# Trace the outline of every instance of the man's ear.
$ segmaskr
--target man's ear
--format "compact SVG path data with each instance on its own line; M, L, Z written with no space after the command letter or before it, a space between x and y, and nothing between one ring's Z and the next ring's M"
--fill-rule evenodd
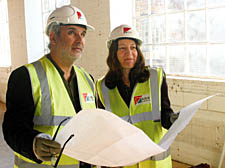
M52 45L56 44L57 38L57 36L55 32L53 31L51 31L49 35L49 38L50 42Z

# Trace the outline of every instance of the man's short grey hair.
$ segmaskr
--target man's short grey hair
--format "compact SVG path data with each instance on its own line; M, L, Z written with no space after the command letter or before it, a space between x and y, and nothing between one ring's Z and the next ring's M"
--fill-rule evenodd
M46 33L49 37L49 35L51 31L55 32L55 33L58 37L60 34L60 24L55 22L51 23L48 27L46 31ZM51 42L50 41L48 47L50 50L51 46Z

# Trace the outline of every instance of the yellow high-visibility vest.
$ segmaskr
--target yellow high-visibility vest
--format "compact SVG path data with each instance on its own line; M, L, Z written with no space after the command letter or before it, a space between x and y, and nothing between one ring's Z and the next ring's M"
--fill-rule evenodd
M150 70L150 79L142 83L137 83L133 91L129 107L127 106L125 102L120 95L118 88L116 87L113 89L108 89L105 85L104 77L97 81L97 89L99 96L100 100L104 106L106 110L111 111L122 119L134 125L144 131L149 137L153 141L158 144L160 140L166 131L161 124L161 113L160 115L161 107L161 86L163 78L163 72L161 68L154 69L152 67ZM172 163L171 156L169 150L168 151L152 157L135 165L129 166L124 167L126 168L172 168Z
M60 122L69 117L72 118L76 113L75 109L67 91L65 87L62 79L56 68L48 58L45 56L39 60L33 63L26 65L30 76L34 101L35 108L34 119L34 129L47 134L53 136ZM95 87L93 82L90 76L83 69L76 66L73 66L76 74L79 94L80 103L82 109L87 109L96 108L95 101ZM52 168L51 162L42 162L42 164L37 164L31 160L15 152L15 163L14 168ZM69 168L79 168L79 161L63 154L59 162L58 167ZM68 121L62 124L65 125Z

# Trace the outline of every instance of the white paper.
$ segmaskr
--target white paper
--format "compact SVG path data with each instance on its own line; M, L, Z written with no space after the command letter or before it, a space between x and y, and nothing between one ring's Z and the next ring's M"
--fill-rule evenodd
M84 110L80 111L77 115L73 117L59 133L56 138L56 140L63 145L70 135L73 134L75 135L68 143L63 153L71 157L81 161L95 165L98 165L111 167L131 165L163 152L169 148L178 134L186 127L191 120L193 116L202 103L215 95L210 96L195 102L181 109L178 119L175 121L168 131L160 141L159 145L155 144L142 130L123 120L117 116L110 112L105 110L99 109L94 109Z
M178 134L179 133L188 125L195 113L203 102L215 96L216 95L212 95L195 102L187 106L180 110L180 113L178 118L173 124L168 131L163 137L160 141L159 144L163 149L167 150L171 145L175 139Z
M56 138L56 141L60 142L62 146L71 134L75 135L68 143L63 153L78 160L86 162L95 165L107 166L111 167L120 166L131 165L146 159L151 156L156 155L164 151L161 147L154 143L143 131L136 127L121 119L117 116L112 113L105 110L99 109L93 109L89 110L83 110L79 112L76 116L71 119L59 133Z

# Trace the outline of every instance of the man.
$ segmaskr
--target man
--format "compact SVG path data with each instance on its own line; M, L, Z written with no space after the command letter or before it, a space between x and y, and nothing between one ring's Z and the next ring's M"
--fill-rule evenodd
M15 152L15 167L21 168L28 167L41 167L50 168L52 158L59 154L61 148L60 144L52 139L56 131L58 126L64 119L72 117L82 109L96 108L94 95L95 95L93 78L81 68L74 65L75 61L80 58L84 48L86 31L88 29L94 29L92 26L88 25L85 17L82 11L75 7L68 5L57 9L50 14L47 24L46 32L49 37L50 43L49 47L50 53L46 55L39 60L33 63L25 65L13 71L9 78L6 99L6 104L7 110L4 115L3 130L4 137L7 143ZM84 167L90 167L92 166L78 161L63 154L58 165L61 167L69 168ZM61 124L66 125L67 120Z

